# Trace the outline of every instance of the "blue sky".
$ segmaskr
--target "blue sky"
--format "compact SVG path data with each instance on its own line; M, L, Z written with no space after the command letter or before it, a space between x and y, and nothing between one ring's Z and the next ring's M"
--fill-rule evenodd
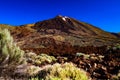
M44 20L52 18L59 14L64 15L62 16L67 16L72 17L78 20L89 23L98 27L106 31L113 32L120 32L120 0L0 0L0 24L1 24L20 25L25 24L33 23Z

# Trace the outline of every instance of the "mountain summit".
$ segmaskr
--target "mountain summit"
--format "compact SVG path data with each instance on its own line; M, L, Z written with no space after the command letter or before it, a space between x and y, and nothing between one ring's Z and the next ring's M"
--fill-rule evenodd
M44 32L44 33L46 32L55 34L59 32L61 33L58 34L65 33L72 34L82 36L96 36L109 37L113 38L117 37L109 33L102 30L101 29L87 23L83 22L81 22L70 17L58 15L58 16L55 17L55 18L43 21L42 21L35 23L35 24L34 28L38 30L40 32Z

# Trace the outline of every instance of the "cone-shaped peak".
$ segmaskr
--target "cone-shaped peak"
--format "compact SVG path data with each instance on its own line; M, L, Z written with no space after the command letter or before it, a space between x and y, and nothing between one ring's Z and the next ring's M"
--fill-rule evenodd
M60 18L64 21L67 21L65 20L70 18L69 17L60 15L57 15L56 18Z

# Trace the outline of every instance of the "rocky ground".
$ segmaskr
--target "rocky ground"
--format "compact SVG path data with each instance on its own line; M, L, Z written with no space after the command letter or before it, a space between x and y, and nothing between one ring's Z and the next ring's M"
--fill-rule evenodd
M83 69L88 72L92 79L95 80L99 80L97 79L104 80L109 80L107 79L114 80L120 80L120 53L119 55L120 50L118 50L114 51L116 52L112 51L114 53L110 53L111 51L107 53L102 55L98 54L90 54L78 53L74 56L69 56L67 61L70 62L72 62L78 66L78 67ZM63 63L65 61L66 63L66 60L65 60L61 58L61 59L58 60L58 62Z
M79 68L85 70L91 78L93 80L120 80L120 53L119 55L120 49L115 50L111 49L113 50L107 50L109 51L105 54L97 54L93 53L91 54L79 53L74 54L76 55L63 56L59 56L61 55L57 56L55 55L56 60L51 62L47 61L44 61L44 63L40 63L36 62L35 64L30 61L30 59L28 59L28 64L21 67L22 66L18 66L22 68L18 68L18 71L16 70L17 73L13 76L20 76L18 77L14 77L16 78L12 80L25 80L29 78L23 78L27 76L23 74L20 73L24 73L27 74L24 72L20 72L22 69L22 71L26 70L27 66L30 70L30 66L31 68L32 69L37 66L38 69L35 69L39 71L35 71L33 72L35 73L31 74L31 70L27 72L30 74L28 75L32 75L38 73L37 72L42 70L53 65L53 64L58 63L63 64L67 62L69 63L69 62L74 64ZM1 77L0 80L4 80L5 79ZM18 74L21 74L21 76L19 75ZM46 56L48 55L43 55ZM22 77L23 79L20 78ZM35 59L36 61L36 58Z
M62 64L66 62L71 62L76 65L77 65L77 67L84 69L92 79L93 80L99 80L97 79L104 80L120 80L120 56L119 52L120 54L120 49L115 47L113 47L111 48L107 50L106 50L104 54L97 54L93 53L89 54L83 53L77 53L74 55L72 54L71 56L70 54L66 56L61 55L63 56L57 55L57 56L55 55L56 59L57 60L52 63L50 63L51 64L58 63ZM39 66L42 67L43 67L47 65L50 64L48 63L47 62L41 65Z

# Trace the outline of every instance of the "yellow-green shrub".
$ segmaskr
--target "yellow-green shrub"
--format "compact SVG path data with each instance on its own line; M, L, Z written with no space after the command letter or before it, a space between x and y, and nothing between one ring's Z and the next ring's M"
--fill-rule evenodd
M54 56L50 56L46 54L44 54L36 55L35 53L31 53L29 54L28 52L27 59L28 57L28 62L32 62L32 64L39 65L46 63L51 63L57 60L56 59Z
M43 77L44 80L89 80L89 78L86 73L86 72L81 69L77 68L74 64L70 63L60 64L56 63L58 64L54 64L53 66L46 69L42 71L41 71L39 75L43 75L39 77Z

